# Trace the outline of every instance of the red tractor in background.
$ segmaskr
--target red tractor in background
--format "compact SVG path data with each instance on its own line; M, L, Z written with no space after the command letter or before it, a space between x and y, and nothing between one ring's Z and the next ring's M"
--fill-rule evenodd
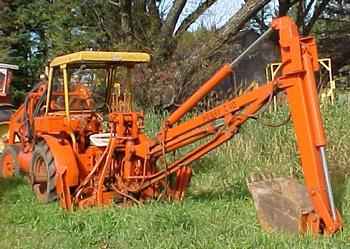
M11 102L10 89L11 84L13 79L13 71L18 69L20 68L16 65L0 63L0 151L4 150L3 149L3 142L4 136L8 135L7 134L10 117L15 109Z

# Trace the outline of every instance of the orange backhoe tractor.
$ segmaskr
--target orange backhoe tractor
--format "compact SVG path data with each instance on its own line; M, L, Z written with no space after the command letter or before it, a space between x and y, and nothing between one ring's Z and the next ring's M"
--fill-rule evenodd
M11 118L8 141L0 165L1 176L8 177L20 172L27 174L34 192L40 201L49 202L58 199L61 207L68 210L93 206L102 206L114 203L124 205L143 202L150 199L165 198L175 200L182 200L192 175L191 163L207 154L235 136L241 125L254 116L276 93L286 93L295 130L305 181L305 187L294 180L249 181L249 186L258 209L259 220L265 228L293 231L332 234L342 229L341 217L334 204L325 155L326 141L321 119L314 74L319 68L316 44L312 37L299 37L297 26L288 16L274 20L270 29L233 62L225 65L164 121L163 127L153 139L143 132L144 113L134 111L132 91L132 71L137 63L149 63L150 55L143 53L109 52L79 52L56 58L50 63L48 81L38 84L28 95L24 103ZM227 76L232 74L235 66L245 54L274 31L278 31L282 65L282 76L185 121L180 121L195 105ZM186 153L178 154L172 162L164 156L199 140L203 141Z
M10 118L15 108L14 107L11 103L10 90L11 83L13 78L13 71L19 69L17 65L6 64L0 63L0 151L2 151L4 146L3 141L4 137L6 137Z

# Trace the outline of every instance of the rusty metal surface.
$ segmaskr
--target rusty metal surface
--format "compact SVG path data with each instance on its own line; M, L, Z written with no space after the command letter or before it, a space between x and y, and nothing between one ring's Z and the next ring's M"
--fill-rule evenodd
M257 176L252 176L247 179L248 188L253 198L257 212L258 219L263 229L269 231L280 231L293 233L302 232L304 226L303 221L303 216L312 212L313 210L311 202L307 192L305 186L299 183L296 179L289 177L280 177L274 178L270 176L261 175Z

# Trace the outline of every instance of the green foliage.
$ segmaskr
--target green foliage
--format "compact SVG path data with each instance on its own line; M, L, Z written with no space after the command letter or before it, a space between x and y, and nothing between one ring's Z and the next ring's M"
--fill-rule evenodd
M349 129L350 117L347 105L335 105L323 107L324 118L329 140L328 155L338 206L342 207L345 226L343 231L331 237L323 236L313 237L308 235L302 236L263 232L257 222L254 206L245 184L245 177L250 173L260 171L271 171L283 175L289 174L290 168L295 168L300 177L300 167L295 147L293 130L291 124L274 129L265 127L253 121L243 126L241 131L233 140L194 164L194 174L189 192L186 199L180 203L154 202L146 204L142 207L133 207L124 209L116 207L81 210L71 213L61 210L56 203L48 205L39 204L35 199L29 186L22 179L12 180L0 180L0 249L12 248L141 248L287 248L349 248L350 244L349 240L350 230L348 226L350 220L349 205L350 207L348 157L350 146L350 134ZM146 116L146 130L153 134L157 131L161 122L156 114L151 113ZM276 123L285 119L287 112L282 108L278 113L271 114L267 113L261 117Z
M193 32L185 32L179 40L178 43L178 47L175 56L182 58L184 58L189 54L190 54L193 49L199 46L202 46L199 44L204 44L208 42L210 40L217 35L214 31L209 30L204 27L203 27Z
M117 5L101 0L89 0L85 1L75 0L64 0L60 1L38 0L33 1L23 0L16 0L7 2L4 8L0 10L0 61L19 65L20 71L16 73L16 78L13 85L15 90L27 91L33 87L44 69L46 63L51 59L59 55L84 50L131 50L148 47L150 51L153 44L157 39L154 34L159 31L159 18L157 23L155 16L150 16L144 9L133 4L133 14L129 11L131 21L129 29L123 30L122 18L124 14L124 9Z
M349 76L349 69L347 68L350 64L350 47L346 44L349 44L350 20L350 6L348 1L344 0L330 0L324 11L321 13L320 17L313 27L312 33L317 36L319 52L323 57L330 57L332 60L332 68L333 72L341 72ZM337 82L337 84L341 84L348 85L349 77L343 82Z
M98 49L101 45L103 48L103 41L104 34L98 31L96 24L93 19L87 17L87 10L84 4L80 1L67 1L56 1L49 6L50 14L51 12L50 19L47 30L50 58L57 56L57 55L89 49Z
M40 0L32 1L16 0L10 2L4 9L0 10L0 15L2 20L0 24L0 31L2 35L0 38L0 59L5 62L19 65L20 71L16 73L16 80L14 84L15 89L29 90L36 82L40 73L44 72L44 67L48 60L58 55L70 52L94 48L98 48L99 44L103 44L102 39L104 34L98 31L94 20L85 16L85 7L81 1L54 1Z

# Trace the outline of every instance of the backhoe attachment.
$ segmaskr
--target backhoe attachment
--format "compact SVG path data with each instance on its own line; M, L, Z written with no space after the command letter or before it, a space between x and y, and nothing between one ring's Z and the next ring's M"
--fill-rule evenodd
M10 177L18 171L27 175L37 197L41 202L49 202L58 199L62 208L70 210L95 206L140 204L148 200L165 198L169 200L183 200L192 175L191 164L206 155L234 137L245 122L254 117L279 91L286 94L295 131L298 149L304 176L305 186L293 179L254 177L247 182L256 205L259 219L263 227L269 230L277 230L333 234L342 228L341 217L334 205L325 152L326 141L319 108L314 72L318 70L318 61L315 41L312 37L300 38L296 24L288 17L282 17L273 21L271 29L255 42L240 56L231 63L225 65L206 82L165 120L163 128L152 138L144 133L144 113L134 111L132 88L132 71L137 64L150 62L150 55L143 53L84 51L58 57L51 61L47 78L29 93L24 103L11 117L8 140L0 164L1 176ZM282 65L280 77L188 119L181 119L224 79L233 73L235 66L252 48L273 31L278 31ZM186 150L175 153L186 146ZM172 153L172 157L167 157L167 153Z
M236 59L230 64L226 64L215 73L213 77L204 84L188 99L166 120L168 139L165 139L165 145L173 137L179 138L181 133L191 131L193 136L200 136L199 126L207 125L212 121L223 119L227 130L215 133L216 135L212 142L202 146L195 151L191 152L190 161L197 159L231 138L245 121L256 114L269 100L272 96L280 92L286 95L297 140L297 145L300 155L305 184L304 186L294 179L288 178L278 178L254 177L248 180L248 186L256 206L259 220L263 228L272 231L278 230L303 233L309 231L316 234L321 233L331 234L341 229L342 225L341 218L334 204L333 196L325 153L326 140L320 112L314 72L319 70L317 49L315 41L312 37L300 37L295 23L288 17L283 17L274 20L270 29L251 45ZM225 103L203 114L192 120L173 126L222 80L234 71L234 66L252 49L262 40L268 36L272 31L278 31L282 65L281 70L281 76L275 80Z
M269 230L280 230L292 232L305 232L310 230L314 233L324 233L331 234L342 228L341 219L334 203L325 151L326 140L321 117L314 73L319 70L317 50L316 43L312 37L300 38L297 27L289 17L283 17L273 21L272 28L279 32L279 43L281 48L282 76L277 79L277 87L286 94L295 132L303 170L305 187L293 179L278 178L276 179L263 177L259 179L255 177L248 179L247 184L251 193L257 209L258 218L263 227Z

